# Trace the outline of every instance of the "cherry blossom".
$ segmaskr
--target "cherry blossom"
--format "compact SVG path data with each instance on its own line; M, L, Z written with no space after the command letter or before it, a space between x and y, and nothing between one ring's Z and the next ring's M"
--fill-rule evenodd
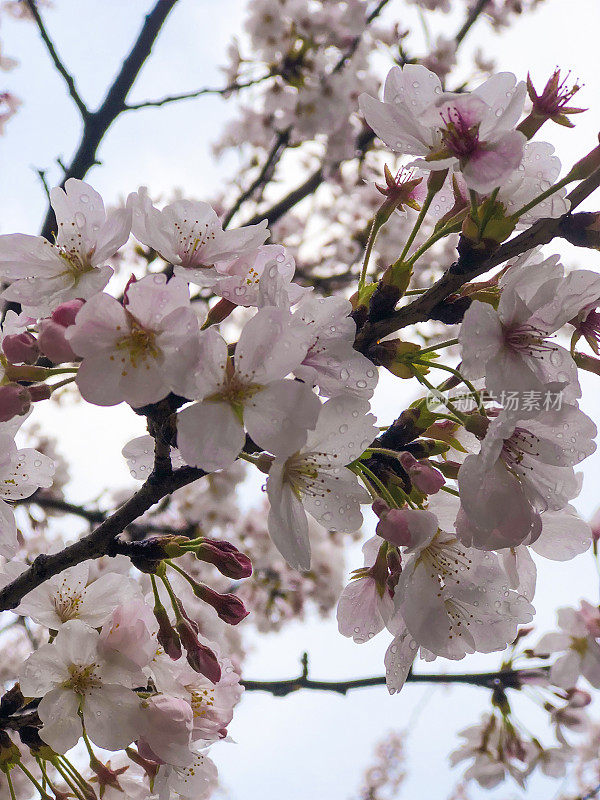
M500 651L515 637L518 624L531 621L534 610L524 597L508 589L506 575L496 555L465 547L457 538L453 528L453 518L456 514L457 504L454 498L436 496L422 515L427 515L427 525L411 526L412 544L403 553L403 569L393 598L398 614L413 639L433 654L452 659L462 659L467 653Z
M136 738L140 724L139 700L132 690L134 673L105 661L98 653L99 633L79 620L71 620L62 626L52 644L43 645L27 659L20 677L21 690L28 697L42 697L37 711L43 724L39 735L58 752L64 753L73 747L82 735L82 722L91 741L104 749L117 750L124 748ZM82 710L82 720L77 713Z
M487 389L495 396L514 391L521 393L529 391L546 392L553 384L556 390L562 390L564 400L572 401L581 395L575 363L568 351L548 338L562 327L584 307L600 296L600 276L590 271L577 270L564 277L558 255L544 259L539 252L533 251L517 260L500 282L502 292L497 310L485 303L475 300L466 312L459 334L465 376L474 379L485 376Z
M378 376L377 371L372 362L353 348L356 331L356 325L350 316L352 308L348 301L340 297L321 298L309 296L303 299L294 313L293 320L301 330L306 330L311 339L310 345L301 365L293 370L296 376L311 385L318 386L322 396L331 397L342 394L350 394L370 399L377 384Z
M582 599L580 609L563 608L558 611L559 632L545 634L536 646L535 652L541 656L558 652L564 653L552 665L550 671L550 679L553 684L567 689L574 688L580 675L584 677L596 688L600 687L600 646L597 641L600 636L600 611Z
M353 638L355 643L367 642L383 629L394 614L393 594L386 582L388 572L387 567L378 569L379 551L383 541L377 535L363 544L364 568L355 571L349 584L344 588L338 602L337 613L338 629L341 634Z
M91 627L100 627L110 618L116 605L133 596L136 590L136 584L120 575L110 572L89 583L89 562L83 562L49 579L25 596L18 608L18 612L51 629L59 629L61 625L73 619L81 620Z
M190 306L188 286L185 281L173 277L169 282L164 274L146 277L128 286L125 306L105 293L100 293L86 303L78 313L74 325L67 329L65 336L71 348L83 358L76 381L82 396L89 402L103 406L114 405L124 401L135 407L157 402L172 391L185 394L189 389L188 376L196 361L198 320Z
M178 448L186 463L208 470L222 469L232 464L243 447L245 440L244 427L257 444L270 450L277 448L287 455L297 450L305 443L308 430L314 429L321 404L307 385L284 378L300 364L308 349L308 342L303 331L291 325L288 312L274 308L263 308L246 323L240 335L233 359L229 357L226 342L213 328L200 334L200 352L194 377L195 386L189 396L200 401L182 410L178 416Z
M179 767L168 765L159 768L154 784L154 790L157 794L159 800L171 800L172 792L176 793L184 800L206 800L212 793L217 784L217 769L213 761L207 756L202 753L196 753L193 762L185 767Z
M547 510L560 511L579 493L580 483L572 467L595 451L596 426L577 406L564 404L560 410L544 412L536 419L519 420L514 414L503 412L489 426L479 454L467 456L457 474L462 507L457 519L457 531L460 539L468 545L485 549L493 549L534 542L541 533L540 513Z
M45 455L31 448L18 449L12 438L23 418L22 416L16 424L8 423L0 426L0 555L10 558L14 555L18 547L16 522L9 502L29 497L40 487L49 488L52 484L52 478L54 471L54 463Z
M255 250L246 252L234 260L218 262L215 266L217 274L214 288L215 294L237 305L246 307L279 306L287 309L298 302L303 296L311 291L309 287L304 287L292 282L295 270L295 259L280 245L269 244L260 246Z
M364 93L359 99L360 108L369 125L386 145L396 152L418 156L411 164L429 170L441 170L451 167L461 171L469 188L484 193L502 185L518 167L522 158L525 136L514 129L521 115L527 88L510 73L498 73L472 92L457 94L443 91L439 78L424 66L408 64L402 68L394 67L387 76L383 103Z
M127 209L118 209L106 214L101 196L89 184L70 177L65 184L65 189L56 188L51 191L51 202L57 218L58 230L55 245L42 237L19 234L6 234L0 237L0 275L11 284L2 294L4 298L21 304L31 316L41 316L50 312L63 302L77 298L87 299L102 291L112 275L112 269L104 263L128 240L132 216Z
M361 503L369 502L368 492L359 484L357 477L344 467L360 456L373 440L377 432L368 402L351 396L339 396L329 400L322 406L314 431L309 432L305 446L290 455L276 447L267 482L267 494L270 502L269 533L276 547L292 567L307 570L310 566L310 546L306 511L328 530L355 531L362 525Z
M204 202L185 200L178 200L159 210L152 203L144 186L130 195L127 204L132 213L132 232L139 241L155 250L167 261L175 266L175 274L190 282L204 286L214 286L218 278L214 265L218 262L230 261L251 252L264 243L269 234L266 220L258 224L234 230L223 230L217 215L210 205Z

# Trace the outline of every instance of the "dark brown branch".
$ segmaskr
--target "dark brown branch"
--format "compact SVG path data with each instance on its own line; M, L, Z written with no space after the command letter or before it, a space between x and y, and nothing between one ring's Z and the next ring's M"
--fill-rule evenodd
M246 190L241 193L223 219L223 227L226 228L243 203L254 195L255 192L265 183L269 181L276 166L287 146L290 138L291 128L278 133L263 166L255 179Z
M225 96L238 91L258 84L274 76L270 72L257 78L251 79L247 81L235 82L227 86L219 88L205 87L197 90L166 96L157 100L151 100L125 105L124 111L133 111L148 108L157 108L165 105L196 98L206 95L212 95Z
M457 46L460 45L473 25L490 2L490 0L478 0L469 13L463 25L456 35L455 40Z
M116 555L111 550L111 544L129 525L165 496L205 475L203 470L187 467L183 467L173 472L171 476L158 480L153 473L137 492L123 505L107 518L91 533L57 553L49 555L43 554L38 556L27 570L0 591L0 611L14 608L26 594L51 577L70 567L89 559L99 558L107 554Z
M98 148L107 131L120 114L126 110L125 101L142 67L150 54L154 43L166 19L178 0L157 0L154 7L146 17L144 24L128 56L124 61L118 74L109 89L104 100L97 111L89 113L85 119L81 139L77 150L70 164L66 167L61 186L71 177L82 179L88 171L97 161ZM42 229L42 235L50 239L55 228L56 223L53 209L49 208Z
M247 680L241 681L247 691L266 691L278 697L282 697L302 689L321 691L328 691L344 695L349 691L356 689L378 686L385 686L386 680L384 676L380 676L343 681L316 681L308 678L303 671L301 675L294 679L274 681L257 681ZM407 682L437 684L448 684L452 683L472 685L493 690L511 688L519 689L521 678L532 670L504 670L487 673L428 674L408 673Z
M537 246L547 244L555 238L561 236L571 217L570 212L559 218L546 218L538 220L529 228L503 244L491 254L474 255L472 250L466 257L461 257L430 289L407 306L396 311L381 321L365 325L356 337L355 348L365 353L371 344L392 333L410 325L430 319L432 311L450 295L459 290L466 282L487 272L495 267L520 255ZM572 210L580 204L600 186L600 168L580 183L568 196Z
M57 70L63 79L67 87L69 94L80 112L81 116L84 120L88 117L90 112L85 103L79 94L73 77L67 69L58 54L56 48L47 31L36 4L35 0L25 0L27 6L39 30L41 37L52 60Z

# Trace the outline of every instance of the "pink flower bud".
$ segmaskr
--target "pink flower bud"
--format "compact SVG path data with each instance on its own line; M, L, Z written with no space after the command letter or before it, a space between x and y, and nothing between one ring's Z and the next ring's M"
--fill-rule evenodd
M171 624L164 606L155 606L154 611L154 615L159 626L157 637L158 642L164 650L167 655L173 660L178 660L182 654L181 642L178 634Z
M435 494L444 486L445 482L444 476L427 462L421 462L416 460L411 454L405 452L400 454L399 461L408 474L412 483L416 489L424 494Z
M218 659L212 650L208 647L200 643L194 630L190 623L186 620L182 618L177 622L176 628L180 638L185 648L188 663L193 670L205 676L213 683L218 683L221 678L221 668Z
M383 519L377 524L376 533L383 538L397 546L409 546L411 543L411 535L409 523L406 517L405 509L391 509Z
M194 587L194 594L200 599L212 606L216 611L220 619L231 625L236 625L244 619L249 613L246 609L242 601L235 594L221 594L211 589L207 586L203 584L196 584Z
M372 510L380 519L384 518L387 514L389 512L390 508L386 501L381 498L376 498L372 505Z
M27 388L14 383L10 383L0 387L0 422L6 422L12 419L16 416L22 416L28 412L31 404L31 397Z
M23 332L22 333L9 335L5 336L2 342L2 348L9 362L16 364L35 364L40 354L40 350L36 339L31 333Z
M205 540L196 550L196 557L200 560L213 564L222 574L236 580L249 577L252 573L252 565L250 559L231 544L229 542L217 540Z
M67 328L51 318L47 318L40 321L39 328L38 344L43 354L55 364L79 360L71 348L65 336Z
M49 399L52 393L52 388L48 385L44 383L40 383L38 384L34 384L27 387L29 393L31 398L31 402L37 402Z
M85 301L78 299L74 299L58 306L51 315L52 320L63 327L68 327L74 324L77 313L85 303Z

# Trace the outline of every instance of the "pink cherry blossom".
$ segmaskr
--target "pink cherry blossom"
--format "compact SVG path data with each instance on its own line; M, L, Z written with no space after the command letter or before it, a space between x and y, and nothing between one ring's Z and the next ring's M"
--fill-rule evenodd
M515 415L504 412L490 424L479 454L467 456L458 473L458 482L461 499L461 511L457 520L457 531L460 539L468 545L485 549L493 549L533 543L541 533L540 511L560 511L579 493L580 485L572 467L595 451L596 426L577 406L564 404L560 410L544 412L536 419L519 420Z
M421 65L407 65L402 68L394 67L386 79L383 103L364 93L359 99L360 108L369 125L386 145L396 152L420 156L409 165L429 170L442 170L450 167L461 171L469 188L484 193L502 185L518 167L522 158L525 136L514 129L521 115L527 88L510 73L498 73L473 91L459 94L443 92L439 77Z
M86 303L78 313L74 325L68 328L65 336L71 348L83 358L76 381L83 398L96 405L109 406L124 401L135 407L157 402L172 391L184 393L188 390L188 375L197 358L197 342L198 320L190 306L188 286L185 281L173 277L168 283L165 275L150 275L128 286L127 303L123 305L105 293L100 293Z
M370 399L377 384L378 374L374 364L353 347L356 331L356 324L350 316L352 309L350 302L341 297L314 297L310 295L302 299L293 315L294 323L310 337L309 347L301 365L294 370L296 376L310 385L318 386L322 396L331 397L341 394L351 394Z

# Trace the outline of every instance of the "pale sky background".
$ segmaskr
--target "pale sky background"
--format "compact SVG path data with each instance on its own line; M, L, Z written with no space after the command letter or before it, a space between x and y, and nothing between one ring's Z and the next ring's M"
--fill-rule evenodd
M339 800L354 797L374 744L390 729L412 731L407 746L409 776L397 800L444 799L461 772L448 767L447 754L457 745L456 731L474 722L488 706L489 693L476 687L436 688L409 684L400 695L390 698L384 688L359 690L344 697L306 691L284 699L249 692L236 712L230 733L239 744L213 747L228 800L306 800L313 797ZM0 31L4 54L18 57L22 63L12 74L0 73L0 89L10 89L25 101L0 142L0 232L37 233L46 203L34 168L47 169L50 184L59 179L56 156L69 160L79 134L78 117L32 25L5 20ZM108 203L146 183L154 193L178 187L194 198L208 197L235 165L233 158L216 162L209 148L233 108L218 98L206 97L160 110L148 110L122 117L112 128L99 151L102 163L87 176ZM600 5L597 0L545 0L539 10L517 22L509 32L496 37L484 21L470 34L464 52L480 47L497 59L499 69L509 69L523 79L529 69L539 88L558 63L585 84L575 103L594 109L578 117L574 133L554 126L543 132L566 162L580 157L594 146L598 129ZM241 29L242 0L181 0L167 23L131 97L134 101L224 83L219 70L229 38ZM62 57L76 77L80 91L92 108L98 103L152 4L146 0L56 0L56 8L44 15ZM132 484L120 454L121 447L143 429L141 420L124 406L98 410L90 406L54 408L37 415L55 432L74 466L69 498L80 503L93 498L104 488ZM283 634L260 636L246 665L246 678L284 678L297 674L301 651L310 652L312 678L337 679L380 674L388 639L384 633L367 645L357 646L339 636L334 621L290 626ZM590 556L564 564L540 563L536 603L540 631L552 627L556 606L576 603L581 596L596 602L599 582ZM576 507L588 517L600 502L599 482L600 454L585 461L586 482ZM558 786L535 777L524 796L512 785L491 793L472 788L472 798L552 798ZM384 379L373 403L382 423L390 421L400 410L397 384ZM455 664L417 665L420 671L496 669L500 656L477 656ZM583 376L584 409L599 421L598 377ZM563 246L566 264L599 269L599 255ZM528 728L543 733L534 703L512 695ZM439 32L455 31L460 15L453 15L452 25L444 15L433 18ZM401 12L403 25L415 19L414 9ZM390 11L402 6L400 0L391 0Z

